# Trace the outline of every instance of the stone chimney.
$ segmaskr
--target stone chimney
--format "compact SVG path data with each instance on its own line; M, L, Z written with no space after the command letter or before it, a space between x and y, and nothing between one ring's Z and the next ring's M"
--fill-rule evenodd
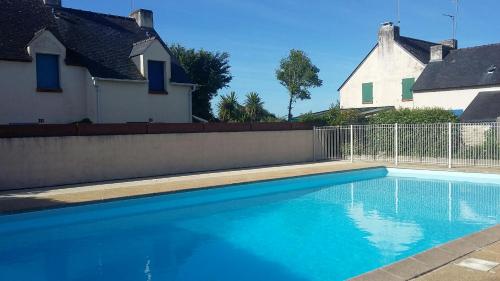
M458 44L457 40L453 39L449 39L451 40L447 40L440 42L440 45L431 46L430 53L430 62L441 61L448 55L451 50L457 49Z
M61 0L43 0L44 4L50 6L57 7L61 7L62 5Z
M458 47L458 41L455 39L447 39L449 40L445 40L441 42L440 43L440 44L448 47L452 49L457 49Z
M153 28L153 11L150 10L141 9L134 11L130 16L130 17L135 19L136 23L141 27L149 28Z
M392 44L396 40L399 38L400 34L400 30L399 26L395 26L392 22L384 22L379 30L378 37L378 43L383 46L387 44L388 43Z

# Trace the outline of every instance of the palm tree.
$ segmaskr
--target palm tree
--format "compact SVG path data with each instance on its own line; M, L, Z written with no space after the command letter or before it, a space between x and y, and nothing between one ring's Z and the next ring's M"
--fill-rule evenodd
M221 100L218 104L218 112L219 110L218 116L221 121L226 122L236 122L241 120L241 106L238 102L236 92L231 92L230 94L221 96Z
M246 98L245 103L244 103L246 119L247 119L252 122L256 122L261 120L263 118L264 112L263 104L264 104L258 93L254 92L252 92L248 94L247 93Z

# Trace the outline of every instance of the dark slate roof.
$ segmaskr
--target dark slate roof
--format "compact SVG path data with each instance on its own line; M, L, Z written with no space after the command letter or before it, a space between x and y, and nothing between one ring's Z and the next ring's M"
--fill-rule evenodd
M429 63L416 82L414 86L414 91L421 91L447 89L452 89L483 86L500 85L500 44L494 44L468 48L453 50L447 55L443 61L433 62ZM495 72L489 73L489 69L493 69L499 67Z
M461 117L461 122L496 122L497 118L500 117L500 91L494 91L490 92L483 92L479 93L464 112Z
M137 52L133 45L154 37L159 40L171 55L170 50L154 29L139 27L132 18L97 13L61 7L53 9L43 4L43 0L0 0L0 60L31 61L26 49L36 32L45 29L51 31L67 49L67 64L86 67L92 76L102 78L140 80L144 80L144 78L130 58L133 50ZM172 82L183 83L191 83L190 79L176 58L172 56Z
M431 46L438 45L437 43L430 42L422 40L406 37L400 36L397 41L402 47L424 64L428 64L430 60L430 50Z
M399 36L396 40L399 45L406 50L413 56L418 60L424 64L428 64L430 60L430 47L439 44L435 43L403 36ZM358 65L354 70L342 84L339 88L338 91L343 87L356 72L366 60L373 51L377 48L378 44L376 44Z

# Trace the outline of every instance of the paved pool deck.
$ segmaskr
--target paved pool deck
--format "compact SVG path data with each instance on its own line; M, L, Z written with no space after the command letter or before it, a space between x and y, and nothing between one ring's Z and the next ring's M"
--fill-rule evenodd
M345 162L323 162L315 163L224 171L169 176L154 178L89 184L73 185L15 191L0 192L0 214L5 214L91 203L102 202L126 198L149 196L235 184L265 180L344 171L377 167L394 167L393 163ZM479 280L500 280L500 267L496 267L487 272L465 269L455 264L468 257L479 258L500 263L500 224L492 228L435 248L410 258L352 279L357 281L362 280L385 281L398 280L429 280L458 281ZM494 168L455 168L450 171L457 171L500 174L500 169ZM400 164L398 168L404 168L434 170L450 170L446 167L419 165L410 165Z

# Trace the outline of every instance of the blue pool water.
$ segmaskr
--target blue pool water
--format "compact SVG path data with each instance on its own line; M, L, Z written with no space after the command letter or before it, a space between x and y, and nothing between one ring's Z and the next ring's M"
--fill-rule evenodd
M307 281L343 280L394 262L435 246L497 224L500 218L500 176L480 176L456 173L423 172L391 169L371 169L367 170L254 183L215 189L29 213L0 216L0 280L59 280L109 280L244 281L267 280Z

